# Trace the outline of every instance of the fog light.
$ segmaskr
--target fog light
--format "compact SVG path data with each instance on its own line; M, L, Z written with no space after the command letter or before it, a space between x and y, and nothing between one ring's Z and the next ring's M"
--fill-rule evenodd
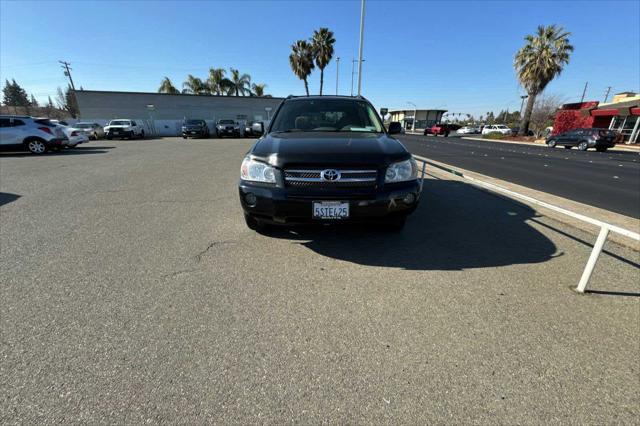
M257 199L255 195L251 193L247 193L245 196L245 200L248 205L252 207L257 203Z
M416 198L414 194L412 193L410 193L404 196L403 201L405 204L412 204L415 202Z

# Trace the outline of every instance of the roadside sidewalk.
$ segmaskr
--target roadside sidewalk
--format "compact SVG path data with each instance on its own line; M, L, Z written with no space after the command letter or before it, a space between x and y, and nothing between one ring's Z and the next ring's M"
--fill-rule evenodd
M466 179L462 176L470 177L479 181L497 186L579 214L638 233L640 232L640 219L637 219L560 197L506 181L494 178L419 156L413 156L421 161L427 161L427 172L437 176L447 176L447 179L454 179L466 182L473 185L472 181ZM558 221L597 236L600 229L593 225L541 206L519 198L515 200L527 205L542 215L553 218ZM616 233L609 233L609 240L640 252L640 243ZM505 198L512 198L507 195L478 186L479 188Z

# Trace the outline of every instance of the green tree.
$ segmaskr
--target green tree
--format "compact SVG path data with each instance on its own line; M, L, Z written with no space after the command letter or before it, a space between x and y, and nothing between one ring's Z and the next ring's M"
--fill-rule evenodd
M5 85L3 89L3 101L4 105L8 106L21 107L28 107L30 104L29 98L25 89L20 86L13 78L10 84L9 80L5 80Z
M526 43L516 54L514 60L514 67L520 83L528 93L527 104L520 126L520 134L527 134L531 116L537 95L541 93L552 80L561 73L565 65L569 64L570 54L574 49L569 40L570 33L555 25L548 26L538 26L536 33L525 37Z
M295 75L304 82L306 94L309 97L308 78L314 68L313 48L306 40L297 40L291 47L291 53L289 57L290 66Z
M57 92L56 101L59 108L68 112L73 118L77 118L79 115L79 109L75 95L73 90L68 85L64 92L60 87L57 88Z
M180 93L178 89L174 86L169 78L165 76L161 82L161 84L158 90L158 93L176 94Z
M182 93L191 94L201 95L206 94L210 94L210 91L207 85L199 78L193 76L193 75L189 74L186 81L183 84L183 88Z
M251 77L247 74L240 74L239 69L230 68L231 74L229 92L231 94L235 94L235 96L245 95L249 90L251 86Z
M322 95L323 89L323 85L324 69L329 63L332 58L334 51L334 46L335 40L333 32L327 28L322 27L315 31L311 40L315 64L320 70L320 89L319 94Z
M232 84L231 80L225 77L226 70L222 68L210 68L209 72L209 76L206 83L207 83L212 94L220 95L227 94L231 88Z
M252 84L251 89L252 95L260 97L264 97L265 95L264 91L267 85L265 84Z

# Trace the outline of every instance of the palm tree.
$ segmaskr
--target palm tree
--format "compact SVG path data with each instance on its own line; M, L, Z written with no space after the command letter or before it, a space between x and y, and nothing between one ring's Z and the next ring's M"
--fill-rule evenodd
M221 95L227 93L229 88L231 87L232 83L229 79L225 77L226 70L222 68L210 68L209 72L209 76L206 83L208 86L212 94Z
M525 112L520 124L520 134L527 135L531 116L536 97L544 90L548 83L561 73L565 65L569 63L570 54L574 49L569 40L570 33L555 25L548 26L538 26L536 33L525 37L526 43L515 55L514 66L518 79L529 95Z
M309 96L308 84L307 79L314 67L313 54L313 48L306 40L298 40L291 46L292 52L289 57L290 66L294 73L299 79L304 81L306 95Z
M235 94L235 96L244 95L249 89L251 85L251 77L247 74L240 74L239 70L230 67L231 74L230 83L230 94Z
M161 84L158 90L158 94L159 93L178 94L179 92L172 83L170 79L169 78L165 76L163 80L162 79Z
M251 89L252 93L256 96L261 97L265 96L264 91L264 90L267 85L265 84L252 84Z
M323 87L323 76L324 68L329 64L334 52L333 46L336 40L335 40L333 32L327 28L323 27L313 32L312 43L315 61L315 65L320 69L320 90L319 94L322 95Z
M186 81L183 84L183 89L182 93L201 95L204 94L210 94L208 86L199 78L193 76L193 75L189 74Z

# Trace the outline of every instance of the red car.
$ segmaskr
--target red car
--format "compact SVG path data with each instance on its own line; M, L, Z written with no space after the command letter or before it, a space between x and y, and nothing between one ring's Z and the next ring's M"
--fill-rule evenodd
M438 124L436 124L431 127L431 129L425 129L424 135L428 135L426 134L431 134L435 136L442 135L446 137L448 137L449 134L451 130L452 130L450 125L442 123Z

